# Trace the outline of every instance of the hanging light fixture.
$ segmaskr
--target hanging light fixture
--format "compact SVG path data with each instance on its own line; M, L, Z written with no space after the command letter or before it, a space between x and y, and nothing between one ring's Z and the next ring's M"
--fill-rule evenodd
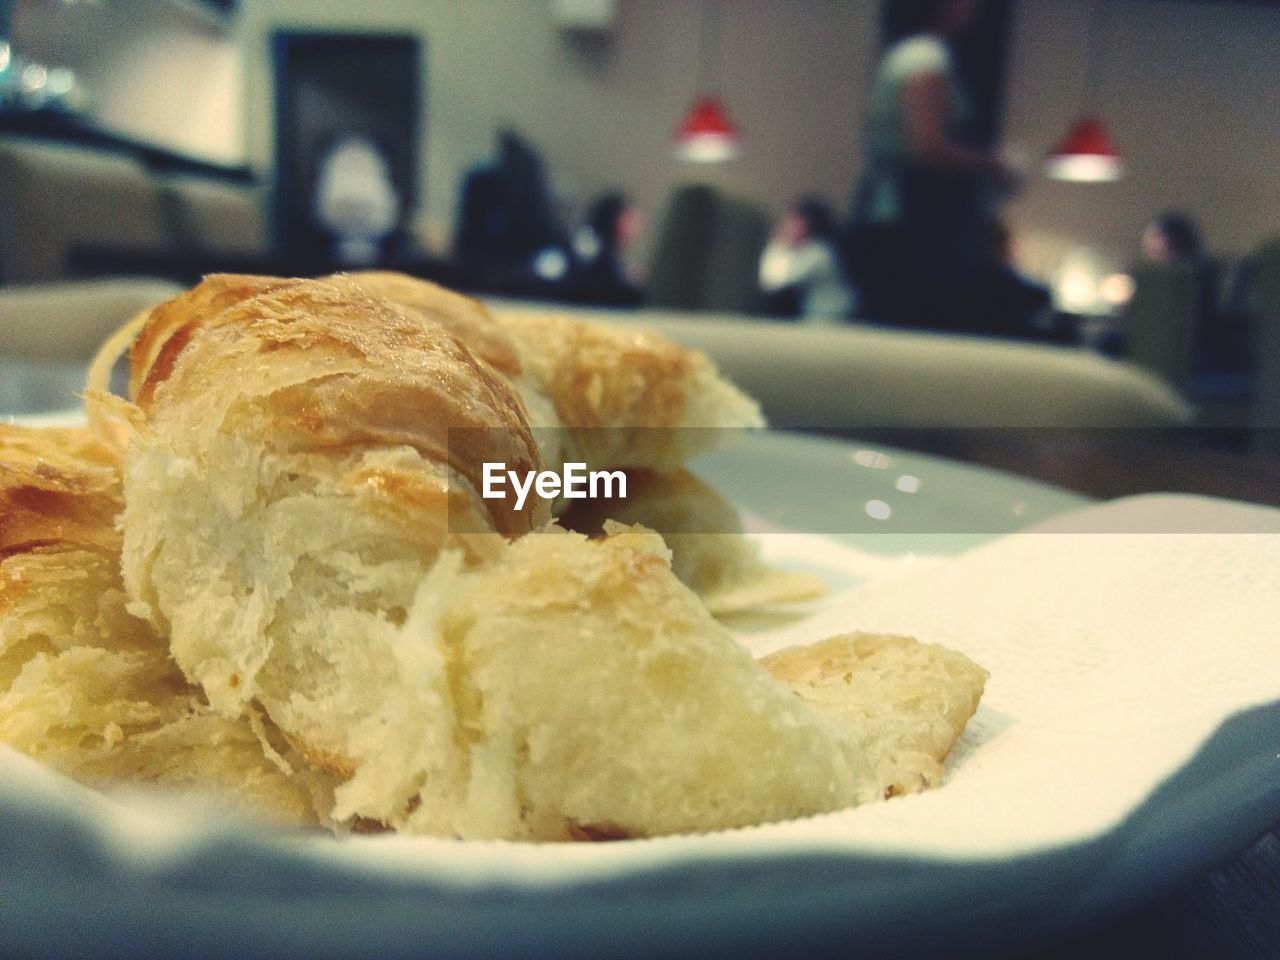
M683 160L695 162L721 162L734 159L739 155L741 137L722 100L713 93L704 92L698 96L677 129L675 136L676 155ZM712 0L708 5L710 12L703 15L699 51L700 88L705 91L713 89L708 77L714 67L717 74L721 65L719 42L721 33L719 0Z
M1086 113L1072 126L1067 134L1046 159L1044 173L1052 179L1075 182L1108 182L1120 179L1124 172L1123 162L1103 120L1094 113ZM1095 0L1087 57L1084 98L1086 109L1096 102L1097 52L1103 36L1105 0Z
M677 155L682 159L697 162L717 162L731 160L738 155L740 144L739 132L719 98L712 95L705 95L696 100L677 131L676 140Z
M1067 135L1045 161L1045 174L1054 179L1078 182L1106 182L1120 179L1123 174L1123 163L1103 121L1095 115L1086 115L1076 122Z

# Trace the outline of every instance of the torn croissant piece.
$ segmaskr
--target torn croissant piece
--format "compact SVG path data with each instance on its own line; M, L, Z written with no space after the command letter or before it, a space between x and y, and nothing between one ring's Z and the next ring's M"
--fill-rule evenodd
M482 500L478 493L482 463L495 461L525 473L544 466L522 402L510 379L470 352L454 332L483 319L440 321L441 314L475 312L475 302L414 281L423 297L410 309L370 292L370 280L342 276L298 282L218 276L154 311L139 335L132 376L142 417L125 457L124 574L136 610L169 636L174 658L217 708L232 717L256 701L314 763L350 777L384 750L385 730L398 728L428 751L437 735L431 704L418 701L418 664L402 662L399 632L416 586L443 547L458 547L475 563L506 537L524 535L549 519L545 501L519 512L509 500ZM349 679L373 676L385 696L375 704L351 695ZM698 408L696 380L681 385L680 410Z
M466 573L446 558L425 582L405 630L438 647L444 666L440 696L453 706L455 756L436 755L421 780L432 792L430 800L414 804L402 795L390 822L399 830L485 838L546 840L641 837L757 824L834 809L851 802L857 777L841 751L842 735L836 723L774 680L670 573L667 551L658 535L635 528L596 541L554 529L515 541L500 561ZM443 797L437 790L441 784L455 784Z
M975 707L986 674L959 655L898 638L880 655L825 645L779 654L763 666L671 575L668 552L656 533L617 526L610 536L595 541L553 528L512 542L497 561L469 570L447 555L424 581L404 628L402 643L421 645L432 704L450 718L452 750L418 751L413 743L388 746L394 755L361 771L338 791L337 817L378 809L387 825L404 832L537 841L645 837L759 824L829 811L935 783L938 765ZM940 681L927 694L919 696L921 681ZM852 701L866 695L879 698L867 707Z
M660 533L672 552L672 568L679 579L696 592L713 615L728 616L813 599L825 593L826 585L816 576L773 568L762 560L759 541L746 537L737 510L721 495L687 470L671 472L631 471L628 476L628 497L624 500L593 499L575 502L559 519L564 526L593 536L603 531L609 521L646 526Z
M509 501L482 500L477 490L483 461L500 461L522 471L541 468L540 455L515 392L492 367L473 356L443 325L405 314L346 277L277 285L208 317L196 312L184 326L170 319L175 310L198 310L209 298L197 290L154 311L153 318L178 338L178 349L147 350L140 356L153 367L134 371L143 422L126 451L123 571L135 610L168 636L175 661L224 716L238 717L257 703L314 764L347 777L383 750L390 730L431 750L433 711L420 697L419 664L405 660L398 634L417 585L444 545L462 549L473 562L505 537L527 533L548 519L545 502L517 512ZM383 696L373 702L353 693L361 679L371 680ZM476 427L465 444L449 436L454 427ZM203 286L240 282L235 278L210 278Z
M940 783L945 760L976 710L989 673L958 652L936 645L924 644L907 637L856 632L770 654L760 661L773 676L790 686L808 702L837 720L858 760L857 802L915 792Z
M32 429L0 425L0 741L88 784L147 783L195 791L238 813L293 824L316 824L333 788L311 772L291 769L265 742L269 726L216 715L171 661L165 641L143 621L127 614L119 570L120 536L113 524L121 505L118 455L82 430Z

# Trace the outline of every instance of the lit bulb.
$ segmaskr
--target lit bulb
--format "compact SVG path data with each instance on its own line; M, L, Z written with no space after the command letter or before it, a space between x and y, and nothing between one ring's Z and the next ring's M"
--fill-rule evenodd
M1050 157L1045 163L1045 174L1052 179L1071 182L1110 182L1118 180L1123 176L1123 165L1119 159L1111 156L1081 154L1083 155L1062 155Z
M1103 277L1098 286L1098 291L1103 300L1112 306L1119 307L1124 305L1132 298L1135 287L1135 282L1131 276L1121 273L1116 273Z
M739 145L736 137L728 135L705 133L685 137L677 144L676 153L681 160L704 163L722 162L735 159L739 154Z

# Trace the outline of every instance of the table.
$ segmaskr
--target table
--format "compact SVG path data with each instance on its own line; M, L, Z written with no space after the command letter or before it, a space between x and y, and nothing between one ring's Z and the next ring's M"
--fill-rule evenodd
M1103 500L1151 492L1191 493L1280 507L1280 444L1259 442L1261 431L1185 427L1156 429L988 428L892 428L856 431L860 438L874 437L884 443L967 462L1035 479Z

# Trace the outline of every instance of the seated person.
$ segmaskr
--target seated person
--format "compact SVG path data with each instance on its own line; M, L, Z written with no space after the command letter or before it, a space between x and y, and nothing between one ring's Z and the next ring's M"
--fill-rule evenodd
M640 222L639 215L626 196L615 191L599 196L591 205L584 223L573 233L571 285L575 300L603 305L634 306L640 302L642 292L631 280L622 255L639 232Z
M460 210L453 247L455 260L474 275L473 285L519 292L526 286L546 278L535 266L539 255L550 249L564 249L564 233L554 212L541 159L535 150L511 130L499 131L496 160L469 170L461 187Z
M778 221L771 239L762 255L759 270L759 285L765 297L765 312L775 316L794 317L803 321L832 323L845 321L851 316L855 303L853 291L845 277L834 247L836 228L835 218L828 204L814 199L802 199L789 208Z
M1042 336L1052 328L1052 296L1048 287L1023 275L1013 263L1011 235L1007 226L999 219L992 219L985 225L983 254L976 271L969 316L963 318L963 328L971 332L1017 337Z

